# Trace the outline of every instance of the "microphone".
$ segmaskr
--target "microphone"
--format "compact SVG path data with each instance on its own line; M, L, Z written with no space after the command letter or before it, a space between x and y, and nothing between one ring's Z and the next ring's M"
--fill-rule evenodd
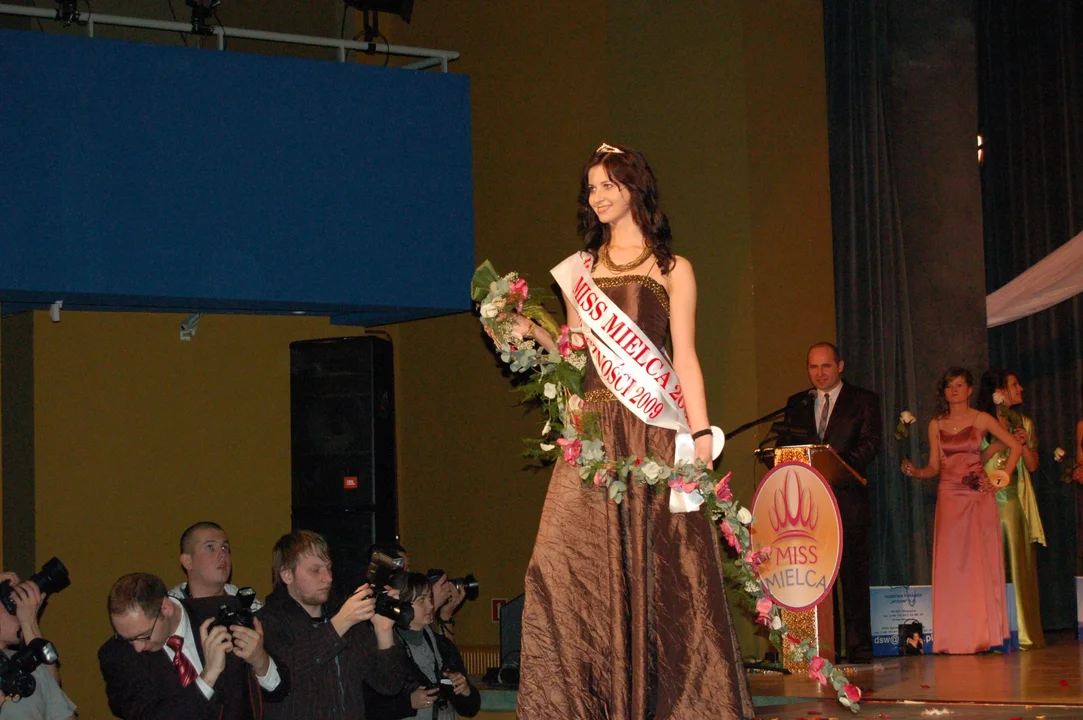
M801 407L807 406L810 400L816 399L817 391L815 388L810 388L807 392L801 403Z

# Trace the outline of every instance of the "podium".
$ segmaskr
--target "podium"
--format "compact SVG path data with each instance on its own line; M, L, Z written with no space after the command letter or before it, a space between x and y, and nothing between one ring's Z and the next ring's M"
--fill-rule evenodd
M797 445L756 450L756 457L770 468L782 463L799 463L813 468L825 479L830 488L855 481L867 485L867 480L846 463L829 445ZM789 629L789 634L801 641L809 638L817 654L832 662L836 662L834 609L835 597L838 592L840 580L836 580L829 592L816 606L804 611L793 611L781 608L782 619ZM789 652L792 643L784 637L782 663L784 668L792 672L808 670L807 664L794 660ZM840 607L840 617L845 617L845 607Z

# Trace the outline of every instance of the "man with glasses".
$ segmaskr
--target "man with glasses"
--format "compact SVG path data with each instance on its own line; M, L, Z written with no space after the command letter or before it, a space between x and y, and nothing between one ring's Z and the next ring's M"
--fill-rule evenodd
M33 671L32 676L36 682L36 689L31 695L21 698L16 703L0 694L0 717L4 720L71 720L75 715L75 706L59 686L53 665L41 664ZM14 573L0 573L0 581L9 580L12 584L12 595L17 609L14 616L0 605L0 642L3 646L3 652L10 657L16 651L11 649L42 636L36 622L43 598L39 588L32 582L19 582Z
M255 619L253 630L236 624L227 628L213 625L215 617L191 604L168 596L164 582L153 574L135 573L120 577L109 593L108 608L115 635L99 649L99 661L111 710L118 718L148 720L177 719L261 720L264 701L277 702L289 692L284 669L264 650L262 625Z

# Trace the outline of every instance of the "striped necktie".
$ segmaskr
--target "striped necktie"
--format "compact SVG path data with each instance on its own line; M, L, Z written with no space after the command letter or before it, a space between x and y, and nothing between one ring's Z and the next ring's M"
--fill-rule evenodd
M828 393L824 393L823 402L818 425L818 433L820 441L823 442L830 412L830 397Z

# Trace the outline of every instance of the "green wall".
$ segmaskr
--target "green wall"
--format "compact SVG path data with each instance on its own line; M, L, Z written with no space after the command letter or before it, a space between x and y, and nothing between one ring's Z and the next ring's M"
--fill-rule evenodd
M549 285L547 269L576 249L575 201L581 164L601 141L628 143L645 151L658 175L679 253L694 262L700 289L699 342L713 421L729 428L782 405L786 395L804 386L804 350L815 340L834 337L821 8L812 0L700 3L623 0L487 3L450 0L417 4L411 25L384 18L380 24L393 43L459 50L463 57L450 68L471 77L477 259L527 273L536 288ZM61 647L66 687L86 718L109 717L93 652L110 632L102 601L111 582L124 571L147 570L178 580L176 537L189 522L210 517L226 527L234 547L235 580L267 592L270 544L289 524L289 341L352 333L311 318L205 316L192 343L178 341L178 315L64 313L59 325L39 312L32 315L35 562L58 554L71 568L74 586L51 603L42 628ZM460 614L461 645L495 644L499 633L489 617L489 599L520 594L549 473L525 468L521 440L540 431L536 416L525 415L472 315L462 315L387 327L395 341L401 532L415 565L478 575L483 597ZM751 433L732 442L721 463L733 471L746 500L756 479L750 452L759 438ZM338 16L322 2L314 3L303 32L338 34ZM763 653L746 622L741 629L746 655ZM343 144L364 169L364 141ZM418 258L418 282L424 282L424 258Z

